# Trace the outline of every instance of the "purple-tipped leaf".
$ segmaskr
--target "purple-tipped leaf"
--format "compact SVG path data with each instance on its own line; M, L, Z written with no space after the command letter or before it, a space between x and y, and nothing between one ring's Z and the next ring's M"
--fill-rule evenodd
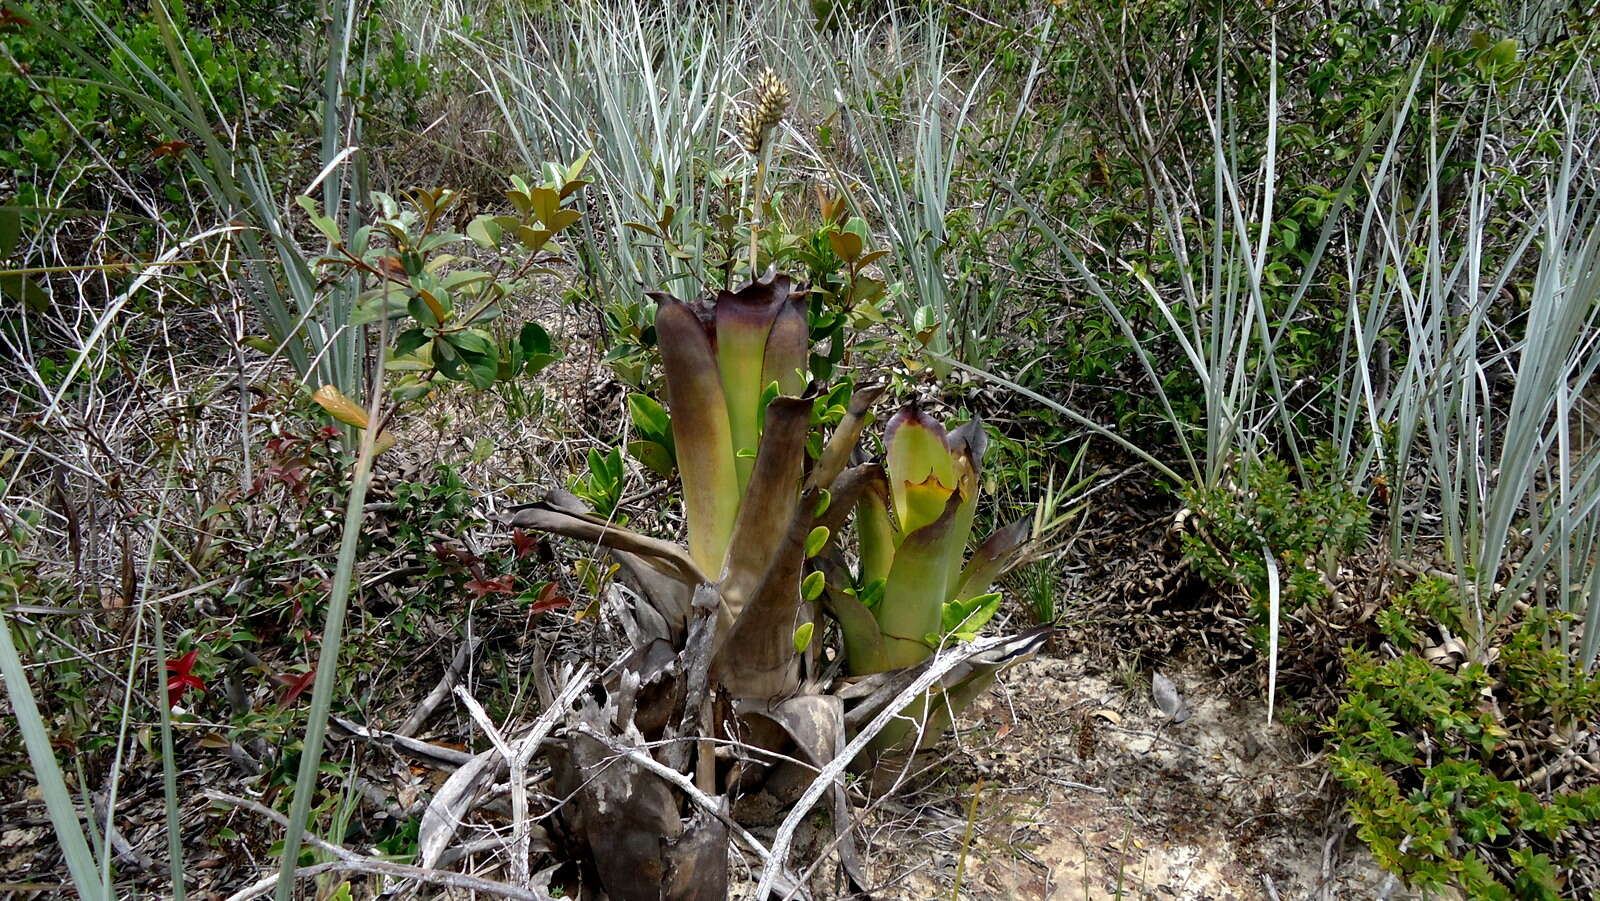
M976 418L949 433L947 444L955 463L955 477L962 500L952 527L952 543L956 551L949 556L947 584L952 591L959 582L964 552L969 541L981 484L981 461L987 446L987 435L980 420Z
M769 403L759 451L731 539L721 583L725 627L731 624L743 610L751 592L756 589L783 543L797 509L805 455L805 442L812 402L809 398L781 397Z
M717 364L704 326L694 312L680 302L666 298L657 309L656 328L666 376L668 401L683 488L685 513L688 524L690 553L702 572L715 575L720 571L738 512L740 492L730 424Z
M799 396L805 391L807 380L805 376L810 346L808 318L801 295L791 294L778 310L766 340L761 381L763 389L774 382L778 383L780 396Z
M1032 517L1023 517L991 534L975 551L963 569L951 599L965 601L987 592L992 585L1010 566L1031 535Z
M753 454L757 447L761 422L760 399L766 384L763 379L767 342L775 320L789 298L793 282L787 276L777 275L766 281L755 281L736 291L722 291L717 297L714 310L715 353L735 456L738 494L742 495L754 465Z

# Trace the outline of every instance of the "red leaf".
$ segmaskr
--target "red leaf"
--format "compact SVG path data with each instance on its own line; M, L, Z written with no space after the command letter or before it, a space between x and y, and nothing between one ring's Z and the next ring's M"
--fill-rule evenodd
M539 539L529 535L519 528L514 530L513 537L513 542L516 558L521 559L526 557L534 551L539 543Z
M493 594L511 594L515 593L513 586L515 579L514 574L505 574L492 579L479 578L468 582L464 586L478 599Z
M538 598L530 607L530 612L541 612L563 608L571 605L571 600L560 593L555 582L546 584L540 593Z
M191 672L198 656L198 648L175 660L165 661L165 667L169 674L167 682L168 703L169 707L177 704L187 689L194 688L205 692L205 683Z
M279 674L273 676L273 680L286 688L279 700L279 707L287 706L313 685L317 671L313 668L303 674Z
M192 146L187 142L178 140L159 143L150 153L150 158L154 159L164 156L175 155Z
M470 567L474 564L481 562L481 558L471 552L440 542L435 542L432 546L435 555L441 562Z

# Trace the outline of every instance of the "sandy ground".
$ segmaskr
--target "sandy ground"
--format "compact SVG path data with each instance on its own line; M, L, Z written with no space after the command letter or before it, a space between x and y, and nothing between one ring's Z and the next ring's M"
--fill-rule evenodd
M1263 707L1206 695L1203 675L1170 673L1193 713L1183 723L1173 723L1150 700L1148 681L1091 674L1075 660L1041 657L1022 664L964 717L964 728L929 787L911 793L873 836L873 874L883 879L878 897L900 899L1193 899L1357 899L1411 897L1379 870L1347 828L1318 759L1299 748L1280 726L1267 727Z

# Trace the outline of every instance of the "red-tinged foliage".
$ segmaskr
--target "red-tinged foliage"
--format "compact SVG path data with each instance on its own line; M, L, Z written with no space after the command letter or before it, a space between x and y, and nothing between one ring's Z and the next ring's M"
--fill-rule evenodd
M286 688L279 700L279 707L286 707L313 685L316 675L316 671L314 667L308 671L300 674L279 674L273 676L273 680Z
M480 599L493 594L514 594L515 590L513 586L516 578L514 574L505 574L494 578L477 578L468 582L464 585L473 595L475 599Z
M167 660L164 665L169 674L167 680L168 706L175 706L189 688L193 688L206 691L205 682L191 673L198 657L197 648L175 660Z
M523 559L534 552L538 545L539 539L528 534L519 528L514 530L512 538L516 559Z
M178 154L192 146L187 142L178 140L164 142L158 143L150 153L149 158L154 159L166 156L173 156Z
M567 607L571 605L571 600L560 593L556 584L552 582L545 585L536 601L530 607L530 612L543 612Z

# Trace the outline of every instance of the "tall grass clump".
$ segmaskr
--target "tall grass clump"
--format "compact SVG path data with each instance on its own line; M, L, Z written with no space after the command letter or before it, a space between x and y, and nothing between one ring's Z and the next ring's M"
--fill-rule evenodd
M1527 600L1570 615L1583 625L1575 659L1592 668L1597 649L1597 513L1600 509L1600 456L1586 415L1600 358L1600 282L1597 278L1597 198L1583 116L1567 110L1560 115L1566 138L1556 161L1519 203L1505 203L1506 192L1488 184L1487 131L1473 140L1476 160L1462 217L1446 218L1440 210L1436 177L1422 207L1408 215L1391 207L1380 214L1377 231L1385 277L1373 277L1367 333L1384 322L1370 311L1396 307L1398 341L1361 354L1381 358L1363 369L1359 397L1371 438L1363 452L1380 478L1400 485L1391 497L1391 551L1407 555L1437 543L1472 607L1479 654L1485 652L1518 603ZM1382 362L1392 357L1400 361L1392 374ZM1373 347L1364 333L1357 344Z
M170 76L148 65L87 2L73 0L98 29L115 62L108 64L87 48L75 48L80 61L104 88L116 92L141 110L167 134L197 136L198 145L179 148L188 172L203 186L210 213L217 223L239 222L247 226L236 231L238 265L266 336L253 342L263 351L283 355L309 385L333 384L350 397L361 395L366 374L366 350L361 329L351 326L358 286L348 279L324 288L312 270L312 257L297 241L286 197L279 192L260 153L252 147L244 123L224 122L210 94L213 89L195 62L165 0L150 4L172 69ZM355 36L356 0L336 0L329 8L318 152L319 169L310 183L293 194L321 192L324 210L354 231L364 224L361 208L367 193L365 162L360 157L361 126L352 99L362 91L362 73Z
M600 272L600 290L609 294L635 294L640 285L678 286L705 282L703 224L709 222L716 192L702 188L714 175L714 153L733 123L729 97L737 90L751 54L748 27L733 4L648 5L636 2L607 4L585 0L541 12L523 8L508 10L504 38L463 38L467 63L500 116L516 157L531 168L544 159L571 159L592 152L590 171L595 184L591 202L603 208L584 229L584 263ZM657 226L667 240L637 232L635 225Z

